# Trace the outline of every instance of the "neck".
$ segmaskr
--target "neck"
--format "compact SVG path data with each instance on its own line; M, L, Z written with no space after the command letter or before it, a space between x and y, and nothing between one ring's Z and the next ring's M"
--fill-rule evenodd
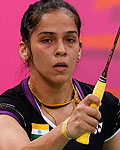
M53 84L52 82L52 84L48 82L43 82L43 79L42 81L40 80L35 80L34 78L30 77L30 83L32 87L32 89L36 96L44 102L50 104L61 104L67 102L71 99L73 93L72 80L61 83L55 83Z

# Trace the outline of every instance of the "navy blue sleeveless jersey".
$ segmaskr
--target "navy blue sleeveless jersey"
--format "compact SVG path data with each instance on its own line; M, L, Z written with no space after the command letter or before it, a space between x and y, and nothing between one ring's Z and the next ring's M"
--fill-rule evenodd
M51 130L56 127L42 112L40 108L40 103L32 94L28 86L28 81L29 77L27 79L23 80L19 85L13 88L8 90L2 94L0 96L0 114L4 114L9 115L16 119L26 132L28 136L31 141L42 136L47 133ZM118 99L110 93L109 92L105 92L102 101L102 106L100 107L100 111L102 115L102 117L99 121L99 125L97 127L95 132L91 134L90 139L90 143L87 145L82 144L75 141L74 139L69 141L63 150L102 150L104 142L108 141L112 138L119 132L120 128L120 103ZM76 90L81 94L83 98L89 94L91 94L93 90L94 86L81 82L77 80L73 79L73 84Z

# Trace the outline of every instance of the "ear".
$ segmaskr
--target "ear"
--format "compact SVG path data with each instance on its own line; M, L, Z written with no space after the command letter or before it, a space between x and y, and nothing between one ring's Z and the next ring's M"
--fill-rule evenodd
M29 54L30 56L29 51L29 50L26 44L22 41L19 43L19 53L22 58L24 61L25 63L29 58Z
M83 42L79 41L79 47L82 48L82 43Z
M82 43L80 41L79 43L79 47L78 58L77 57L76 63L79 63L80 62L81 54Z
M81 47L80 50L78 53L78 57L76 61L76 63L79 63L80 62L81 54Z

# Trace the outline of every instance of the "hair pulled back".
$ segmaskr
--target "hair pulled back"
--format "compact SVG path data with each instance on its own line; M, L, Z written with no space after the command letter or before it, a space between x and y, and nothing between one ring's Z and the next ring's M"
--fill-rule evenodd
M75 21L78 31L78 37L80 34L81 23L80 18L75 8L63 0L41 0L35 3L30 5L26 12L25 11L24 15L22 19L21 26L21 31L22 41L26 43L30 44L30 37L32 33L35 29L41 18L43 14L49 13L49 12L58 10L62 8L63 8L70 11L74 15L75 19Z

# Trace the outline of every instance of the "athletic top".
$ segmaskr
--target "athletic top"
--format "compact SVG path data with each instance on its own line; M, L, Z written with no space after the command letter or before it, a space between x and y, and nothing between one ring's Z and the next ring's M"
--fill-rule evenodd
M46 134L51 130L57 126L51 122L42 112L40 108L41 103L40 103L36 97L34 97L30 90L28 86L28 81L29 77L28 77L20 83L20 84L13 88L8 90L2 94L0 96L0 114L4 114L9 115L16 119L26 132L28 136L31 141L37 138ZM90 139L90 143L87 145L82 144L75 141L75 139L70 140L67 144L63 149L64 150L102 150L104 142L109 140L112 138L119 132L120 128L120 103L118 99L115 96L108 92L105 92L102 101L102 105L99 109L102 115L102 117L99 121L99 125L97 127L95 132L91 134ZM92 85L81 82L75 79L73 79L73 84L76 90L81 94L83 98L89 94L91 94L93 90L94 86ZM14 132L13 135L11 136L14 136Z

